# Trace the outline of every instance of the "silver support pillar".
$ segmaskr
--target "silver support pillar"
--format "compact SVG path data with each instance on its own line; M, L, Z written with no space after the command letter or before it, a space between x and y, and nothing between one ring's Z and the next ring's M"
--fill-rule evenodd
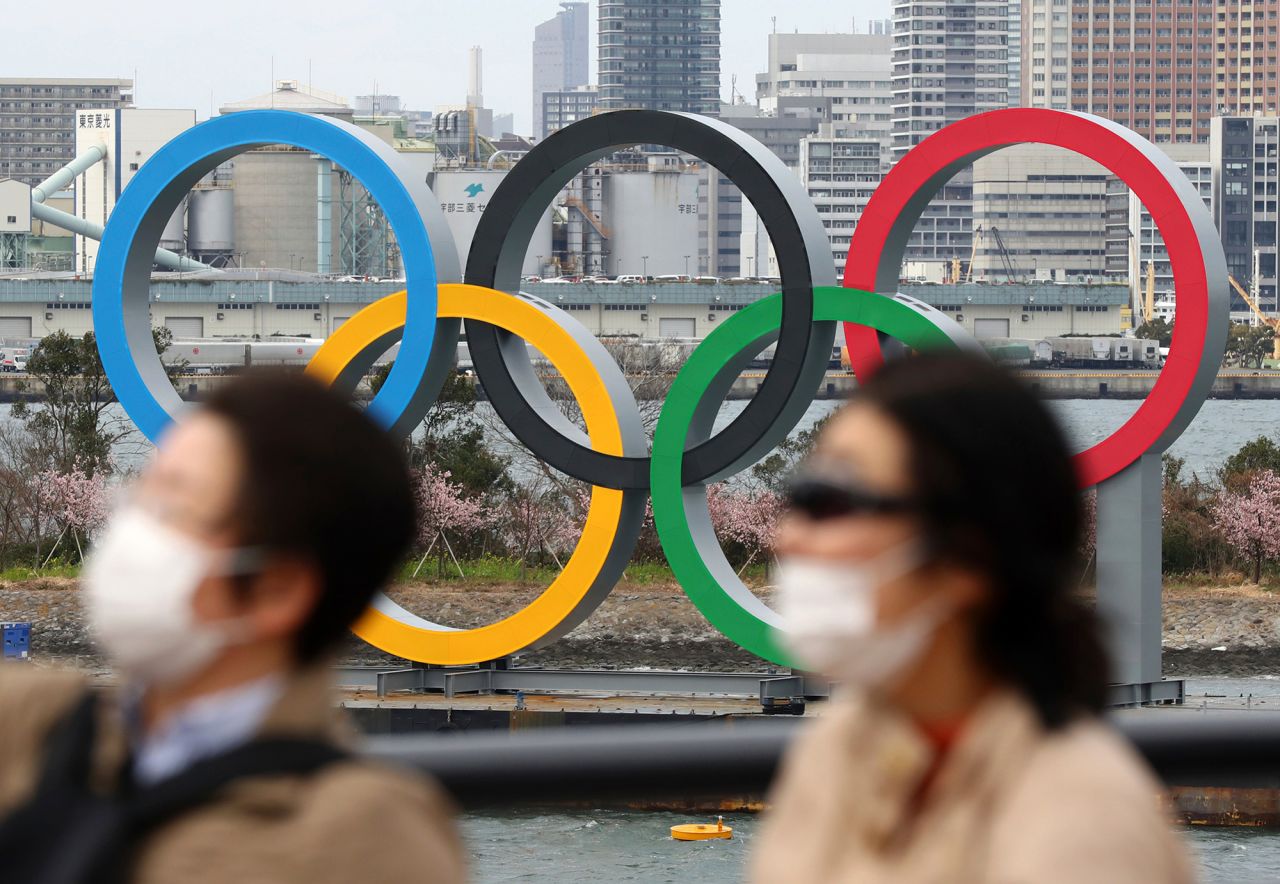
M316 273L323 275L332 274L332 188L333 162L327 158L317 155L317 260Z
M1104 622L1113 666L1112 681L1137 686L1161 681L1162 609L1161 537L1162 519L1162 462L1160 453L1147 453L1118 474L1097 485L1097 608Z

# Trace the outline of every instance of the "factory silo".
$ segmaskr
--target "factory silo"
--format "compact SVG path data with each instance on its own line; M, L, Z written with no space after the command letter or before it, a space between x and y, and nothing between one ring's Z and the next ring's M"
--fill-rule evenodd
M180 253L184 252L186 245L186 228L189 197L184 197L164 227L159 244L161 248Z
M235 206L233 189L228 187L195 189L190 196L188 243L190 252L206 263L221 265L227 263L235 249L234 229Z

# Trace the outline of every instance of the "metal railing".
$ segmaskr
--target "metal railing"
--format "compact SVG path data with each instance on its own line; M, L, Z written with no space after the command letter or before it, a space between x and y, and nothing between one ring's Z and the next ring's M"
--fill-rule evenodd
M416 767L434 776L463 807L610 800L710 799L764 794L782 757L803 721L779 718L762 720L722 719L711 722L651 725L590 725L509 733L415 735L372 737L365 742L365 753L380 759ZM1142 710L1114 714L1110 720L1168 785L1280 789L1280 714L1237 712L1200 713L1188 710Z

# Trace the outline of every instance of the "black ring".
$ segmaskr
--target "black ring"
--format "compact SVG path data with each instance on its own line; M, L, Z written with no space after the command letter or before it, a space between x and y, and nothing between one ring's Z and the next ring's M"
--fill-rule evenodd
M688 153L710 164L740 189L764 224L778 257L782 293L782 319L774 359L757 392L737 418L721 432L686 451L682 471L685 484L717 480L753 463L783 439L798 418L798 399L811 397L825 374L834 340L835 322L813 323L813 287L836 284L834 263L827 235L818 213L792 170L755 138L718 120L691 114L643 110L622 110L595 115L562 128L539 144L515 165L492 195L473 237L464 276L466 283L518 292L522 265L536 225L562 187L593 162L633 144L657 144ZM495 410L515 436L550 467L592 484L617 489L646 489L649 485L650 458L616 456L598 452L565 436L568 425L537 381L524 346L513 346L510 334L490 324L465 320L469 350L477 374Z

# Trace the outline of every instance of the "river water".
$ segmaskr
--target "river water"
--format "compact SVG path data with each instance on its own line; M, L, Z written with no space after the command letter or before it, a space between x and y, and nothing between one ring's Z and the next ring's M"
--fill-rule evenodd
M676 842L669 837L669 826L685 822L710 822L714 819L676 813L605 810L546 810L470 813L461 819L461 829L469 851L473 880L480 882L554 882L585 881L636 882L697 882L707 884L742 881L760 818L750 814L726 814L724 822L735 830L732 841ZM1280 880L1280 834L1257 830L1195 828L1183 830L1205 884L1235 884ZM1252 696L1254 703L1273 705L1280 713L1280 679L1206 679L1188 681L1188 704L1197 705L1203 697L1212 705L1216 698Z

